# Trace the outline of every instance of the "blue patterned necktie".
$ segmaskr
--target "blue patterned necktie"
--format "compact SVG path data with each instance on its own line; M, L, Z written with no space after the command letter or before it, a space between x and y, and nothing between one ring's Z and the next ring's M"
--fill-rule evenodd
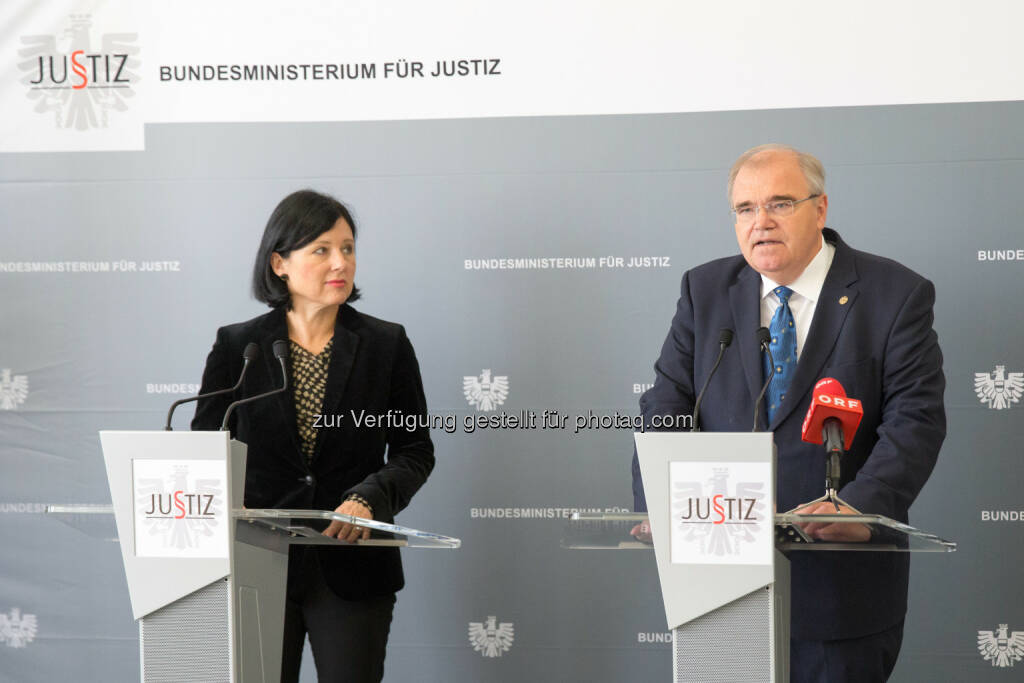
M789 303L793 291L786 286L775 287L773 292L780 299L780 304L774 313L770 323L771 340L770 345L771 356L775 363L775 374L768 388L765 398L767 405L767 417L769 424L773 421L776 412L785 398L797 366L797 354L795 321ZM771 372L768 355L764 354L763 361L765 379Z

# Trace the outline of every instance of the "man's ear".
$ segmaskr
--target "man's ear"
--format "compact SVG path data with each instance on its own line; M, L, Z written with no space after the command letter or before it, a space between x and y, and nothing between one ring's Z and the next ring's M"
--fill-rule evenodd
M826 225L827 212L828 208L828 196L824 194L817 199L817 204L816 208L817 212L817 223L819 231Z

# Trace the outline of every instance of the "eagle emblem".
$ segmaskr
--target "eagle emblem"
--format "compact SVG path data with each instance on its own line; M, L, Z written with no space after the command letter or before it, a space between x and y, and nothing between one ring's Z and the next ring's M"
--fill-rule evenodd
M17 375L12 377L11 370L5 368L0 373L0 409L5 410L12 410L25 401L28 394L28 378L24 375Z
M465 396L470 405L482 411L493 411L506 400L509 390L508 376L492 376L490 369L484 369L479 376L465 376L463 385Z
M1006 373L1004 365L997 365L993 373L975 373L975 391L980 401L991 409L1001 410L1010 408L1013 403L1018 403L1024 393L1024 372L1016 372Z
M0 641L13 648L22 648L34 640L37 630L37 615L29 614L22 615L20 608L12 608L8 614L0 614Z
M468 637L475 651L480 652L482 656L490 658L497 657L510 650L514 639L514 627L512 622L502 622L498 624L495 616L488 616L485 622L469 622Z
M997 631L978 631L978 649L985 661L990 661L993 667L1012 667L1017 662L1024 658L1024 631L1016 631L1008 633L1008 624L1000 624Z

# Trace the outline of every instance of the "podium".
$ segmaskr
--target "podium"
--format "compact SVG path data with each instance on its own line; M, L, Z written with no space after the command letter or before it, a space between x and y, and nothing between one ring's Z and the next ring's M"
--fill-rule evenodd
M300 545L458 549L460 539L381 522L320 510L243 509L245 475L246 445L229 438L228 432L105 431L100 434L112 500L111 506L48 506L47 512L91 535L110 538L109 515L114 516L134 617L139 623L141 680L145 683L173 682L276 683L280 678L289 546ZM371 538L350 543L322 535L316 528L334 520L370 529Z
M789 554L795 552L953 552L956 544L880 515L819 515L775 514L775 454L771 433L693 433L661 432L634 435L648 503L648 513L573 514L562 546L577 549L649 550L652 546L635 540L629 532L637 524L649 520L668 627L672 631L673 681L767 681L783 683L789 680ZM863 524L872 532L865 543L833 543L817 541L803 532L802 525L811 522Z

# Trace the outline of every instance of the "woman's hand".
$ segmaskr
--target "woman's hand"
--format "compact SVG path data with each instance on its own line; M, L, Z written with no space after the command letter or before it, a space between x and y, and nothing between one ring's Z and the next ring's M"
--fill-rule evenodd
M354 542L360 539L365 540L370 538L370 529L338 521L332 521L328 527L322 532L325 536L334 537L344 541ZM364 505L354 500L347 500L337 507L334 512L372 520L372 512Z

